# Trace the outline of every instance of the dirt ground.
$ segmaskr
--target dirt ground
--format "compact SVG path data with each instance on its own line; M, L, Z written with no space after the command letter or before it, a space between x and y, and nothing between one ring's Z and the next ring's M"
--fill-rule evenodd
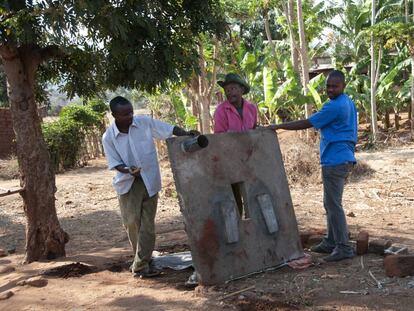
M194 290L186 289L183 284L193 270L177 272L168 270L160 277L152 279L134 279L127 270L128 263L132 258L128 241L122 227L115 193L111 186L112 172L107 171L104 159L90 161L89 166L67 172L57 176L57 212L63 228L71 236L67 248L67 257L59 260L22 265L24 250L24 227L25 221L20 197L14 194L0 199L0 248L7 250L15 249L15 253L0 259L0 268L11 267L16 270L0 274L0 295L10 290L15 294L7 300L0 300L0 310L227 310L414 310L414 277L400 278L386 278L383 267L383 257L371 254L337 263L318 264L304 270L293 270L287 267L214 287L199 287ZM364 161L376 171L372 175L350 183L345 187L344 204L351 233L355 235L361 230L367 230L372 238L385 238L408 246L410 251L414 251L414 144L372 152L357 152L357 158ZM179 208L172 176L167 159L162 159L161 164L164 188L160 195L157 217L157 250L161 252L174 252L188 249L187 240ZM318 181L305 186L297 184L291 185L291 193L300 230L325 228L325 218L322 202L322 185ZM49 281L46 287L17 286L16 282L41 274ZM18 185L18 180L0 180L0 187L7 188ZM379 289L369 272L382 284ZM227 296L240 290L246 290L237 295ZM281 149L287 147L281 137Z

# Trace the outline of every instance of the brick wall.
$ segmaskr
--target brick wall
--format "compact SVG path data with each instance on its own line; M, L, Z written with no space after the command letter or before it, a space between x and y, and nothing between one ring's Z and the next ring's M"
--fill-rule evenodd
M12 119L10 110L6 108L0 108L0 158L5 158L13 153L15 149L15 141L14 143L15 136L12 125Z
M15 152L15 135L13 129L11 113L8 108L0 108L0 158L7 158ZM47 112L47 107L39 107L39 115L42 117L46 116Z

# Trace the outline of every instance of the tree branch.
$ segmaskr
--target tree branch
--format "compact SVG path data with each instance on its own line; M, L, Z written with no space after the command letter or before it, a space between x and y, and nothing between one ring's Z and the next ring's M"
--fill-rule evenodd
M41 62L45 61L52 58L56 58L64 56L66 54L56 45L50 45L48 46L43 48L39 50Z

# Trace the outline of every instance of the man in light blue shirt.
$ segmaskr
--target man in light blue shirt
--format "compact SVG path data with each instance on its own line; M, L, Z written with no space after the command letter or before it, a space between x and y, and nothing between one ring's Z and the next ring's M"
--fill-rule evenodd
M323 259L328 262L341 260L355 256L349 242L348 228L344 211L342 207L342 197L344 188L345 180L349 173L350 169L356 162L355 155L355 147L357 140L357 111L354 103L347 95L343 93L345 86L345 79L344 74L340 71L334 70L328 76L326 84L327 94L330 100L322 108L322 109L305 120L295 121L269 126L269 129L301 130L313 127L320 130L321 134L320 143L320 161L322 168L322 175L324 191L324 205L327 215L327 221L328 233L321 243L311 248L314 252L331 254Z

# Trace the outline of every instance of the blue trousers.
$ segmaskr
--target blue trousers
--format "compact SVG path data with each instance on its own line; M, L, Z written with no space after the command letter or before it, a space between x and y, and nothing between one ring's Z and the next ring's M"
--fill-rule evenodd
M342 205L342 199L345 182L346 179L349 174L352 164L340 164L342 165L330 166L322 166L322 175L324 194L324 207L326 211L327 221L327 234L322 243L327 247L346 254L352 254L353 252L351 245L350 247L349 239L348 228L344 211Z

